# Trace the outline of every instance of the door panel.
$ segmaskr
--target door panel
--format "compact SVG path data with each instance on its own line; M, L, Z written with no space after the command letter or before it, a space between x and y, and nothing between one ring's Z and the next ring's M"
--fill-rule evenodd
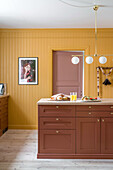
M76 135L77 141L76 150L77 154L96 154L100 153L100 119L96 118L76 118L76 133L77 137Z
M112 154L113 152L113 118L102 118L101 121L101 153L106 154Z
M83 57L81 56L79 57L80 61L79 64L72 64L71 59L72 59L72 55L77 55L75 54L83 55L83 52L74 52L58 51L54 51L53 54L53 94L59 93L63 92L62 93L68 94L72 91L76 91L79 98L80 97L81 97L82 90L83 76Z

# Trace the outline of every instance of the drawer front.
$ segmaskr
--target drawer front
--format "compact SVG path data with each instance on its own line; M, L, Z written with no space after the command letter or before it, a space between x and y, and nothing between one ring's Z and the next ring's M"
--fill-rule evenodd
M75 118L66 118L57 117L53 118L40 118L40 129L75 129Z
M76 117L113 117L113 112L107 111L109 112L104 111L106 112L100 111L101 112L97 111L96 112L92 111L88 112L89 111L86 111L82 112L76 112Z
M80 106L81 105L77 106L76 107L76 111L79 112L84 111L82 112L86 111L90 112L91 111L113 111L113 106L107 105L88 105L82 106L84 105Z
M88 111L92 110L92 106L88 105L83 106L82 104L82 106L80 105L78 106L76 106L76 110L77 112L81 111L79 112L84 111Z
M5 105L8 103L8 98L6 97L2 98L0 100L0 106Z
M61 105L57 106L38 106L39 108L39 115L42 116L51 116L53 117L56 116L54 117L59 116L60 117L61 116L74 117L75 115L75 106L64 106Z
M40 139L39 143L40 147L40 153L45 153L50 154L48 153L59 154L74 154L75 152L75 130L41 130L39 131L40 135Z

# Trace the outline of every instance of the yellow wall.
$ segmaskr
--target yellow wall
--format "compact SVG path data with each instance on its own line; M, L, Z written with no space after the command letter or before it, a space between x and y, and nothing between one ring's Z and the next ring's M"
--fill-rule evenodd
M8 87L8 91L10 95L9 102L9 128L37 128L37 107L36 103L40 98L45 97L50 97L52 93L52 50L85 50L85 54L94 54L94 29L1 29L0 32L0 82L7 83ZM39 85L18 85L18 57L39 57ZM97 58L95 58L94 63L90 65L85 64L84 77L85 75L85 94L88 95L96 96L96 66L100 65ZM98 53L103 54L101 53L108 54L113 54L113 29L99 29L98 34ZM102 97L113 98L113 85L110 86L106 87L102 86ZM109 57L107 62L104 66L113 66L113 57ZM113 84L113 73L109 80L111 80Z

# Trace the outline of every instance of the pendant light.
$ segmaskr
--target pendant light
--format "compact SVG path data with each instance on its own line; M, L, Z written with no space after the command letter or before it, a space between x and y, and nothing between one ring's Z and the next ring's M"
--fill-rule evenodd
M95 52L94 57L98 57L99 55L97 53L97 11L99 7L100 6L96 5L93 7L93 9L95 12ZM99 61L101 64L105 64L107 62L107 58L105 56L101 56L99 59ZM87 64L91 64L93 62L93 58L91 56L87 56L89 57L86 57L86 62Z
M87 6L83 5L82 6L80 5L71 4L69 0L69 3L64 0L58 0L61 2L67 5L72 6L76 8L88 8L93 7L93 9L95 12L95 53L94 55L90 55L90 56L85 55L86 56L86 60L85 60L87 64L89 64L93 63L93 61L95 57L99 57L99 61L101 64L105 64L107 61L107 60L106 56L113 56L113 54L109 55L101 55L97 53L97 10L101 7L113 7L113 6L105 5L97 5L91 4L91 3L90 1L90 5L85 5ZM76 58L74 58L78 56L78 55L74 55L74 56L71 60L73 64L78 64L79 62L80 61ZM79 56L83 56L84 55L79 55ZM73 1L76 2L76 0Z
M79 58L76 56L72 55L73 57L71 60L72 63L74 64L78 64L79 62Z
M105 64L107 62L107 58L103 56L102 55L99 59L99 61L101 64Z
M86 63L89 64L93 63L93 58L91 56L87 56L89 57L86 57Z

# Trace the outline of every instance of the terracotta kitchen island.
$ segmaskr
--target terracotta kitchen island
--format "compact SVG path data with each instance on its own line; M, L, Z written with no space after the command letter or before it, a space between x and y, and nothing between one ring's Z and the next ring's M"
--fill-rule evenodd
M81 158L90 159L90 158L94 159L113 158L113 99L104 99L100 102L83 102L79 100L75 102L71 101L49 101L49 99L41 99L38 103L38 151L37 158L55 158L62 159L66 158L73 159Z

